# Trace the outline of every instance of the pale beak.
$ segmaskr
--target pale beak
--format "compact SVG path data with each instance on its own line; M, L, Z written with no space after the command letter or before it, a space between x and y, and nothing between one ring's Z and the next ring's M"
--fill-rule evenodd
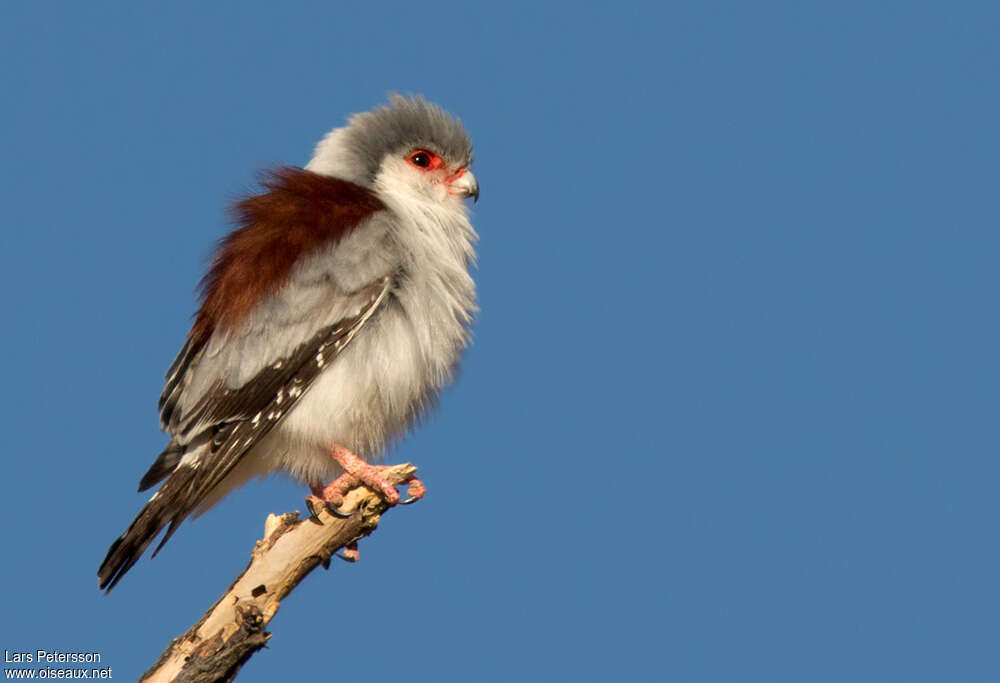
M472 197L474 202L478 201L479 193L479 185L473 173L467 169L462 168L455 174L447 179L448 192L451 194L458 194L464 198L468 197Z

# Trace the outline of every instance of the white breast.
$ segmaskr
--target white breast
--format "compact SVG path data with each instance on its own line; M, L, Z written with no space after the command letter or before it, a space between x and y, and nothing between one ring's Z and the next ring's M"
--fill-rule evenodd
M401 435L431 406L440 389L450 381L461 353L469 341L468 326L476 310L474 283L468 270L474 259L473 243L477 237L460 202L433 203L389 196L383 198L389 208L386 237L377 247L392 253L397 284L378 313L363 328L343 353L324 371L272 435L261 442L248 459L258 461L253 473L281 469L307 483L328 481L339 473L328 452L335 443L344 445L368 461L379 458L390 443ZM337 247L326 263L340 288L371 281L373 276L365 246L349 241Z

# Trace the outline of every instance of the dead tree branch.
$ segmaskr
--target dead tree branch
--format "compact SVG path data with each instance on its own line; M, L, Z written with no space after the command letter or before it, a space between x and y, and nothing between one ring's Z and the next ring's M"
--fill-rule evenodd
M269 515L265 523L264 538L257 542L249 564L217 602L184 634L173 640L155 664L139 680L146 683L213 683L233 680L240 668L256 651L265 646L271 634L264 630L279 608L282 600L318 565L328 566L331 556L338 550L372 533L378 525L381 515L388 507L382 498L364 486L347 493L342 510L354 510L348 519L339 519L319 509L320 521L300 519L297 514ZM402 464L386 470L383 474L390 483L401 484L417 470L411 464Z

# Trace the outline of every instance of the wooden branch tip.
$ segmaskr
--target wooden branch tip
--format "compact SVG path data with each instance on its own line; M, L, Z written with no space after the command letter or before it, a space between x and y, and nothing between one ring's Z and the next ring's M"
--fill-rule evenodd
M151 683L173 682L200 683L231 681L245 662L258 650L265 646L271 634L263 631L277 612L283 599L318 565L328 566L333 554L373 532L388 506L378 494L364 486L346 493L341 510L352 512L347 519L335 517L322 507L317 510L318 519L300 518L298 513L269 514L265 520L263 537L255 543L248 566L223 594L186 633L173 640L155 664L139 680ZM390 484L399 485L411 480L417 468L406 462L381 472Z

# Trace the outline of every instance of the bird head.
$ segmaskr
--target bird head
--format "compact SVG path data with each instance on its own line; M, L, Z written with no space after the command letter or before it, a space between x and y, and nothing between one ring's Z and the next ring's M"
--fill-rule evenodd
M318 145L307 169L319 173L345 179L373 190L378 194L440 204L459 203L468 196L477 201L479 192L478 182L469 167L472 161L472 144L462 124L443 110L421 98L392 95L388 105L350 117L348 125L330 132Z

